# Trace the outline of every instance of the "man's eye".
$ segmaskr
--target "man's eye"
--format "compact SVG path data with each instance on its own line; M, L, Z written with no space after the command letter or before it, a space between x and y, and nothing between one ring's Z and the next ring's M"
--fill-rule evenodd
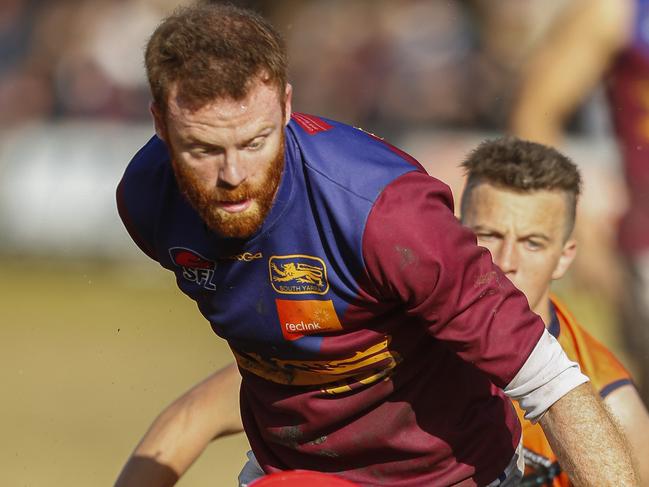
M265 139L263 138L258 138L249 142L245 147L249 150L258 150L262 148L264 144Z
M193 147L190 151L194 157L202 157L213 156L218 154L222 152L222 150L218 148L214 147L200 146L196 146L198 147Z
M477 237L479 241L491 241L495 240L495 235L491 234L477 234Z
M540 250L544 248L542 243L532 240L527 240L526 243L527 248L531 250Z

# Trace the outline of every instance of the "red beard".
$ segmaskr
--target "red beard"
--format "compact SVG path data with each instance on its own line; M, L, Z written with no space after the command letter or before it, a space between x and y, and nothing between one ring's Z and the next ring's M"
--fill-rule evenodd
M189 170L178 164L172 163L178 185L181 191L206 224L213 230L225 237L236 238L247 238L254 234L261 226L271 208L280 181L284 166L284 135L282 134L280 147L276 155L270 164L262 181L258 184L253 185L246 181L234 189L227 189L219 187L204 189L195 175ZM219 208L219 203L243 201L252 200L251 207L240 213L229 213Z

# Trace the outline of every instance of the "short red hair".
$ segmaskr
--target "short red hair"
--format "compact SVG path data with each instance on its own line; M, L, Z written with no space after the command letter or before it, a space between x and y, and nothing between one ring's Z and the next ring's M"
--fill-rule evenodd
M285 45L279 33L262 17L254 12L229 5L217 4L208 4L179 8L162 22L154 32L146 46L145 63L153 100L162 113L166 112L168 96L174 85L183 101L197 108L218 98L228 98L239 100L246 96L252 82L258 79L276 85L282 101L287 83L287 58Z

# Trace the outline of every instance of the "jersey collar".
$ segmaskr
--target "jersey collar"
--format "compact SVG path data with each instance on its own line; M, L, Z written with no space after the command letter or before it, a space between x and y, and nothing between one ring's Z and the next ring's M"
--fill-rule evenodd
M554 303L553 304L550 300L549 304L550 316L550 322L547 328L550 334L552 334L556 338L558 338L560 334L560 324Z

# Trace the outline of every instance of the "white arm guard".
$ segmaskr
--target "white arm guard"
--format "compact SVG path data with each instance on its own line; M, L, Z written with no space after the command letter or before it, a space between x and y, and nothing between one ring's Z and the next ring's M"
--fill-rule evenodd
M533 422L538 421L551 405L570 391L590 379L581 372L578 364L569 359L557 341L546 329L525 363L514 378L503 391L511 398L518 401L521 407L525 412L525 418Z

